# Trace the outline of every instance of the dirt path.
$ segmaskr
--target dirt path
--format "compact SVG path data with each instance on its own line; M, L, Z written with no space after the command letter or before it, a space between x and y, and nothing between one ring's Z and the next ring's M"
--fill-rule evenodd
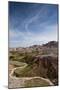
M47 82L51 85L53 85L53 83L48 79L47 79L40 77L23 77L19 78L15 76L13 76L14 71L19 68L22 69L26 67L27 65L28 64L24 63L25 65L21 67L17 67L12 69L10 74L9 75L9 82L10 80L9 84L9 88L13 88L24 87L24 83L26 80L30 80L35 78L39 78Z

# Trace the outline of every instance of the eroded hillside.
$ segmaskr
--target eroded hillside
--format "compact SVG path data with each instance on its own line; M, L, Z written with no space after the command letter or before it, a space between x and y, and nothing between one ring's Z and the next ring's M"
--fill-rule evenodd
M14 76L18 78L27 77L40 77L48 79L55 85L58 85L58 43L54 41L50 41L52 42L48 42L47 44L39 45L34 45L29 47L23 48L19 47L21 48L18 48L10 49L9 54L9 60L10 64L11 64L16 67L22 66L23 64L21 66L21 63L25 63L28 65L26 67L22 69L18 68L14 70L13 75Z

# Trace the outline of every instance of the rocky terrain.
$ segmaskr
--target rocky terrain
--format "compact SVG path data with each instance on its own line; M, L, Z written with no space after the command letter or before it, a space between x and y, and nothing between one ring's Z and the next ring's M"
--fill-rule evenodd
M35 77L42 77L42 78L50 80L53 84L54 85L58 85L58 42L54 41L51 41L47 43L42 45L34 45L29 47L23 48L24 47L14 48L10 48L9 51L9 62L11 62L10 65L13 65L16 69L14 71L12 76L15 77L19 78L18 82L19 84L18 83L18 86L16 83L12 85L11 86L12 81L10 78L9 76L9 80L11 83L8 84L12 87L9 88L13 88L15 84L18 88L19 86L21 82L20 83L19 82L19 80L24 77L25 78L30 77L28 78ZM45 85L49 86L49 84L44 85L46 84L42 83L44 84L40 84L43 82L35 81L39 84L37 85L36 84L35 82L34 85L29 85L31 84L31 81L28 80L24 82L28 83L26 85L27 86L22 85L25 87L31 86L47 86ZM20 65L22 66L23 64L21 65L21 63L25 63L28 65L26 67L22 69L18 68ZM14 79L13 81L15 81ZM10 67L9 68L10 70ZM30 82L30 84L29 83Z

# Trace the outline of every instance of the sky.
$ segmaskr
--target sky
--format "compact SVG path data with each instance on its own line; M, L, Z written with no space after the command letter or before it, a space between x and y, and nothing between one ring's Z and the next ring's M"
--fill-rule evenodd
M26 47L34 45L38 44L37 45L43 44L50 41L57 41L58 27L58 5L54 4L55 5L51 4L44 4L32 3L16 2L9 2L9 22L8 20L9 24L9 47Z

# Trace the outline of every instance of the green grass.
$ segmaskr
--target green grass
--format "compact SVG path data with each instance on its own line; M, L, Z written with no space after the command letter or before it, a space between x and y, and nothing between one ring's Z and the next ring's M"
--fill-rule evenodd
M36 79L33 79L25 81L25 87L39 87L37 86L41 87L48 86L51 85L46 81L38 78L34 78Z
M32 66L29 66L28 64L28 66L22 69L19 68L15 70L14 74L19 77L28 77L29 76L30 78L31 75L30 70L32 70Z
M10 61L10 65L11 64L17 67L21 67L25 65L26 64L21 62L15 61Z

